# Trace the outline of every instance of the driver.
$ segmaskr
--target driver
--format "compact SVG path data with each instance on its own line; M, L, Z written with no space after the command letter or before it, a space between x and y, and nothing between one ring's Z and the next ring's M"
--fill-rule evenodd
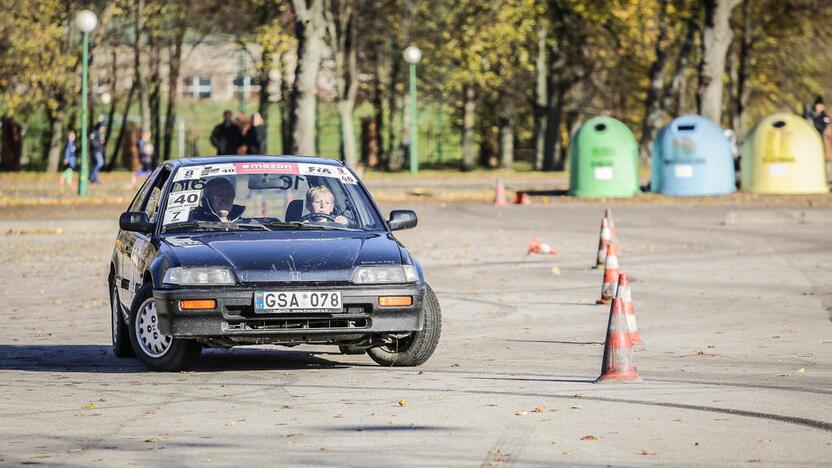
M306 209L310 212L309 221L317 223L320 222L333 222L345 225L349 224L349 219L343 215L333 215L333 211L335 207L334 196L328 188L321 185L310 187L306 195ZM329 216L314 216L318 214L327 215Z
M245 210L244 206L233 204L235 196L235 189L233 183L225 177L218 177L207 182L203 192L203 197L200 204L191 214L190 219L199 221L228 222L232 222L238 219L242 215Z

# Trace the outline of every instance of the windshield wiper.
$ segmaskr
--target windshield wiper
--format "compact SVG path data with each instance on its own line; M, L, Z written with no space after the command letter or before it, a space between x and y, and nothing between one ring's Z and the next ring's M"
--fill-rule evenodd
M182 230L204 230L208 231L215 230L229 231L233 230L252 229L269 230L269 228L261 224L251 223L216 222L195 220L177 224L166 228L165 231L168 232Z
M340 230L353 231L357 229L345 227L333 226L328 224L324 225L291 221L266 221L261 224L270 228L275 228L309 230Z

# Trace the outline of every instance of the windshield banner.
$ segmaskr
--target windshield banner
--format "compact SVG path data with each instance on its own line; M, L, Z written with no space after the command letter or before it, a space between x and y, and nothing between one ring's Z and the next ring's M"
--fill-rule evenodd
M190 180L223 175L271 174L304 175L329 177L336 178L347 184L357 184L355 177L344 167L321 164L277 162L245 162L241 163L232 163L185 167L178 170L173 181Z

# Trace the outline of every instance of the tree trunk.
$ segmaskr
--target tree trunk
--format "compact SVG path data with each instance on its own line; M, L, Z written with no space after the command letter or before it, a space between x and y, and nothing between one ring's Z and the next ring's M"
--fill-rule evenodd
M401 47L397 40L390 41L389 56L391 65L387 89L388 89L388 128L387 144L385 152L386 166L388 170L399 170L401 163L399 153L396 147L396 141L397 137L395 120L400 108L403 99L396 86L400 76L402 68Z
M341 143L341 157L349 166L353 166L357 163L356 147L353 120L354 105L358 82L357 78L355 40L356 31L355 18L350 0L330 0L324 9L324 13L330 48L334 57L337 100L337 107L339 112Z
M699 73L699 84L697 92L697 107L700 114L720 125L721 121L723 82L726 56L732 38L732 32L730 26L730 18L732 10L739 4L740 0L704 0L705 16L702 44L702 60Z
M747 114L746 116L747 105L750 95L750 89L748 85L750 62L753 44L751 31L752 21L750 6L750 0L744 0L742 8L743 18L740 32L739 51L737 62L735 101L733 104L733 112L734 120L732 123L733 128L738 138L744 137L747 129Z
M142 53L141 40L142 34L144 29L142 16L144 7L144 0L137 0L134 32L135 36L134 49L134 56L135 78L138 86L140 114L141 118L140 131L149 129L150 121L150 106L147 85L142 68L142 61L141 57Z
M150 123L150 129L152 141L154 148L153 158L155 164L159 159L159 153L161 137L161 76L160 71L161 63L160 50L155 38L152 35L149 44L150 52L150 74L149 79L150 83L149 92L149 103L151 120Z
M138 84L134 82L129 92L128 93L124 109L120 128L110 161L107 164L107 171L112 171L118 163L118 158L119 154L122 149L122 144L128 121L128 116Z
M542 171L556 171L562 169L563 165L560 157L562 143L561 128L563 109L563 100L565 93L564 84L558 83L558 87L550 95L546 124L545 139L544 141L545 147Z
M269 89L271 78L270 74L273 67L274 50L270 47L262 46L258 70L258 79L260 88L258 101L258 111L263 121L263 125L265 129L265 137L264 141L260 142L263 153L268 153L268 125L271 102L270 101L271 97Z
M698 29L695 17L691 17L687 22L683 41L680 45L676 56L677 58L674 67L673 77L671 81L670 88L666 91L662 100L662 109L672 115L678 115L681 111L681 98L686 81L685 74L688 64L690 55L693 48L695 35Z
M641 137L639 159L643 162L649 161L651 157L652 145L659 130L664 114L662 107L662 96L664 91L666 62L669 56L667 48L664 43L667 37L667 23L672 20L667 17L668 0L660 0L660 6L658 18L659 32L655 46L655 59L651 66L649 77L650 81L647 96L645 102L645 112L642 124L642 133Z
M543 166L545 147L545 131L547 126L546 122L548 111L547 72L547 46L546 42L547 30L544 23L540 22L537 27L537 39L536 80L534 110L535 125L534 126L534 139L535 157L533 167L537 170L541 170Z
M112 134L116 108L118 100L117 97L118 71L118 55L117 48L113 47L111 51L111 61L112 67L110 72L112 82L110 107L108 111L105 135L105 142L109 144ZM105 153L103 156L106 161L107 158L106 144L105 146ZM113 148L113 152L117 152L117 148Z
M168 72L168 96L165 123L164 126L164 141L163 160L171 159L173 136L174 138L174 127L177 115L177 104L179 79L181 64L182 49L184 38L185 28L181 27L177 32L174 41L172 49L169 53Z
M58 110L53 113L48 111L48 116L50 123L50 135L49 146L47 156L47 172L53 173L58 172L62 158L63 141L64 133L64 114L59 105Z
M371 53L375 54L375 72L373 82L373 87L372 104L374 113L375 129L374 135L375 139L375 145L377 149L378 158L375 162L369 161L368 165L372 167L377 165L382 167L386 167L384 152L383 139L382 134L384 127L384 110L383 99L384 91L381 77L383 68L380 55L377 48Z
M500 150L501 166L505 169L512 170L514 161L514 137L515 115L512 111L500 119Z
M464 89L463 126L462 151L462 160L461 171L469 171L474 169L475 162L474 141L474 137L476 110L476 91L473 84L467 84Z
M320 62L324 47L325 23L323 16L323 0L292 0L295 14L295 30L298 43L298 61L293 92L292 133L293 142L292 153L302 155L316 155L316 126L317 82Z
M280 88L281 98L281 133L282 153L287 155L292 153L293 144L292 124L294 108L293 99L293 85L291 85L294 75L295 70L289 66L293 65L289 61L288 54L284 53L281 58L282 70L283 71Z

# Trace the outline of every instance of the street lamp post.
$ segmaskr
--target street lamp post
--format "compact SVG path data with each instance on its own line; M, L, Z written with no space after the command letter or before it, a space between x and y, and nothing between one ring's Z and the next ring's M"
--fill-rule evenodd
M404 50L404 58L409 64L409 82L411 122L410 137L411 142L410 147L410 173L415 175L418 171L418 119L417 104L416 81L416 65L420 60L422 56L421 50L417 47L411 45Z
M77 28L82 31L83 36L82 72L81 123L82 129L80 134L81 146L81 159L78 192L79 196L84 196L87 192L89 169L88 140L87 95L88 91L87 87L88 63L89 33L93 31L97 25L97 17L94 12L87 10L82 10L76 16L75 20Z

